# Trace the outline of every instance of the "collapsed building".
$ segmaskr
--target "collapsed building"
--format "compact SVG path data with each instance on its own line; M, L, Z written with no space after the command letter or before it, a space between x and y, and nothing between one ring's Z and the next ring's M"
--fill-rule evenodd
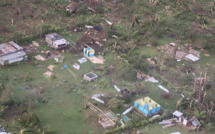
M105 43L106 42L105 33L100 26L96 27L95 27L87 30L83 35L80 40L78 40L74 46L76 49L73 49L74 53L75 51L76 50L78 52L82 51L83 53L84 48L89 48L93 49L95 53L99 53L99 52L103 51L103 46Z
M20 62L18 61L26 60L27 62L27 56L22 47L21 47L17 44L12 41L11 41L7 43L0 44L0 64L3 65L10 64L16 62Z

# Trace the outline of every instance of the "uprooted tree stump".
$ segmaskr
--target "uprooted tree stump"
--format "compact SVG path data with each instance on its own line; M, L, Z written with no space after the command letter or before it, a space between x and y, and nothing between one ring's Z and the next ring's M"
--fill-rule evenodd
M162 92L161 97L167 99L172 99L172 94L170 93L163 93Z

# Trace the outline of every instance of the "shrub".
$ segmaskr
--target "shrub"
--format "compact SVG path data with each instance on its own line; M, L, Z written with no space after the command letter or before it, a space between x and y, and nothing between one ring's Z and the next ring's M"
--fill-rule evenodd
M19 120L19 123L24 127L30 127L35 126L39 123L39 119L38 118L35 114L31 113L24 113Z
M124 100L120 100L116 98L112 98L108 103L109 107L113 109L119 109L123 106L124 102Z

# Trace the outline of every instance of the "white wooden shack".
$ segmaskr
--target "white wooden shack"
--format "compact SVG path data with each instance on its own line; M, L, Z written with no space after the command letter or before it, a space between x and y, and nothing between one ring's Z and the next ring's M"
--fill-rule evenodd
M55 49L59 49L62 48L67 47L68 44L71 44L60 35L56 33L53 33L45 35L46 37L46 39L45 39L48 44L53 48Z

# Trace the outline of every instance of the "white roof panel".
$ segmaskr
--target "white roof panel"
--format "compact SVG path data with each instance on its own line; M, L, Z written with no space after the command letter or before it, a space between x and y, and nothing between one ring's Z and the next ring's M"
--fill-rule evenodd
M185 57L195 62L199 60L200 60L200 58L192 54L189 54Z
M57 46L60 45L65 44L69 44L68 41L65 40L65 39L62 39L58 40L54 41L54 42Z
M173 114L175 116L180 117L184 114L176 110Z

